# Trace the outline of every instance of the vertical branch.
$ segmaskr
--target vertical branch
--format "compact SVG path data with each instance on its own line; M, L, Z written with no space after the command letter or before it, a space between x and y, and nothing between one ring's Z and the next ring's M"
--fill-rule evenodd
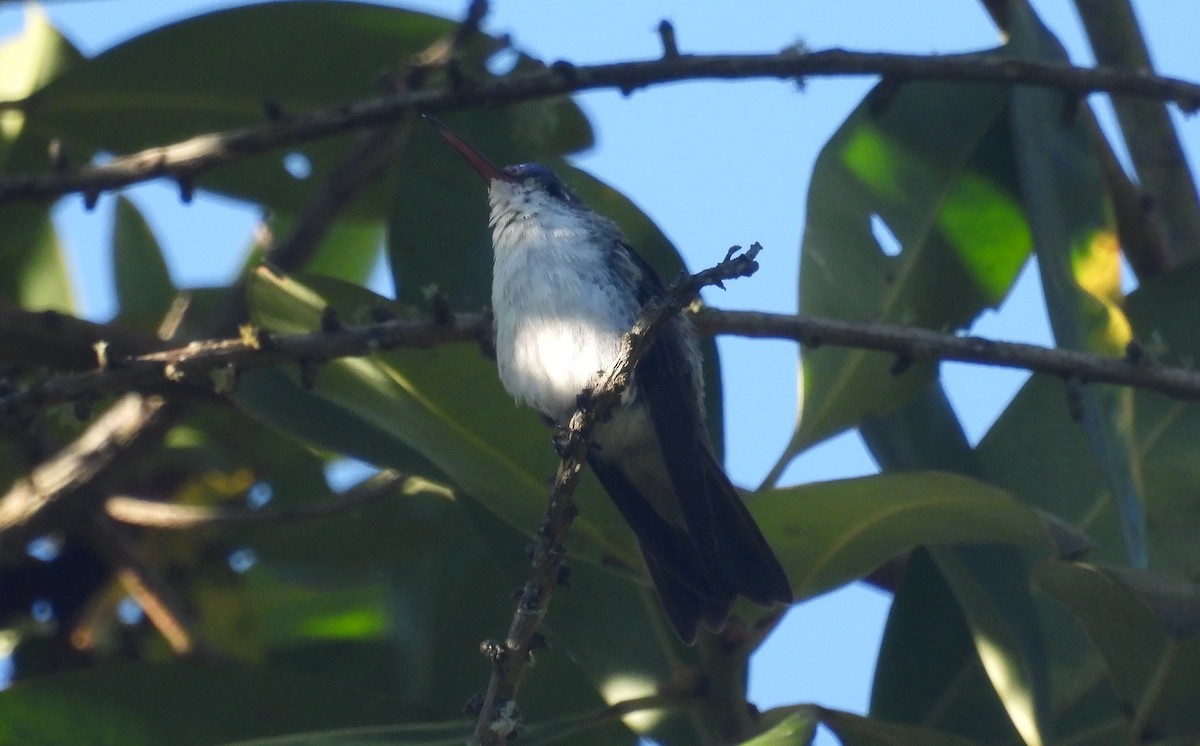
M487 746L503 744L519 729L520 721L515 699L522 679L540 639L537 633L558 583L565 556L564 542L568 530L577 513L572 497L586 462L588 446L596 423L604 420L620 401L621 395L630 384L636 364L663 324L692 301L703 287L752 274L759 268L755 258L762 246L755 244L743 254L734 255L741 247L732 247L719 265L678 281L663 297L648 304L632 329L625 335L617 361L581 399L585 402L572 416L564 438L558 444L562 458L551 489L547 508L536 535L529 577L522 592L507 635L503 642L486 641L481 650L493 661L493 669L472 737L472 743Z

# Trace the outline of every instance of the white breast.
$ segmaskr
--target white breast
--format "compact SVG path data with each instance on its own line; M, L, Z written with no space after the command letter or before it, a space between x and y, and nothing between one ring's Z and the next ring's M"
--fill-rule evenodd
M636 302L628 291L619 290L607 265L611 248L594 241L567 221L551 219L519 219L496 225L492 300L496 321L496 348L500 379L508 392L520 402L532 406L563 425L576 408L578 395L615 361L622 337L636 319Z

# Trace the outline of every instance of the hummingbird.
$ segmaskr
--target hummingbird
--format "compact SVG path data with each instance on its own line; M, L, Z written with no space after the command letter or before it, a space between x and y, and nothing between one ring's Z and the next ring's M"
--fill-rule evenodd
M666 324L636 364L631 383L610 419L597 425L588 454L588 465L633 531L668 620L683 643L693 644L700 626L714 632L724 628L737 595L763 606L792 603L793 595L786 574L714 454L704 419L701 359L694 329L688 319L678 313ZM666 292L661 278L627 243L617 224L593 211L550 170L536 163L497 167L442 122L426 116L442 137L482 176L488 191L494 256L492 294L496 356L501 384L517 401L538 411L555 427L566 428L582 393L616 362L624 335L635 324L644 305Z

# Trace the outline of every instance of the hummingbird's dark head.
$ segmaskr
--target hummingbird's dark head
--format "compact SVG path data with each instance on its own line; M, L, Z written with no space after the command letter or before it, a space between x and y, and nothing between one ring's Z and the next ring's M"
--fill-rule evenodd
M498 188L503 192L519 192L538 197L544 196L552 201L571 206L582 206L582 201L550 170L538 164L521 164L499 168L445 124L425 114L425 119L432 124L440 135L480 174L491 192ZM508 190L502 185L509 185Z
M447 126L426 114L427 119L444 139L480 174L488 188L491 209L490 222L493 228L493 244L498 253L511 246L541 243L553 237L560 241L565 236L602 236L615 241L620 239L620 231L613 223L595 213L550 170L538 164L521 164L499 168Z
M501 170L513 179L513 183L521 185L525 190L540 192L553 201L562 203L569 206L583 206L582 200L573 192L549 169L539 164L530 163L505 167Z

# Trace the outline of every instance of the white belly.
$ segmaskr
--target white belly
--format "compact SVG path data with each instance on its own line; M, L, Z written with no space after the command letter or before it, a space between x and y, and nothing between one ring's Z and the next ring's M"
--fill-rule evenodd
M578 395L615 362L623 336L636 319L638 308L630 292L618 290L603 262L605 258L600 252L570 251L573 247L549 250L543 245L540 250L498 252L494 268L493 307L496 319L496 347L499 376L506 390L517 399L564 425L577 406Z

